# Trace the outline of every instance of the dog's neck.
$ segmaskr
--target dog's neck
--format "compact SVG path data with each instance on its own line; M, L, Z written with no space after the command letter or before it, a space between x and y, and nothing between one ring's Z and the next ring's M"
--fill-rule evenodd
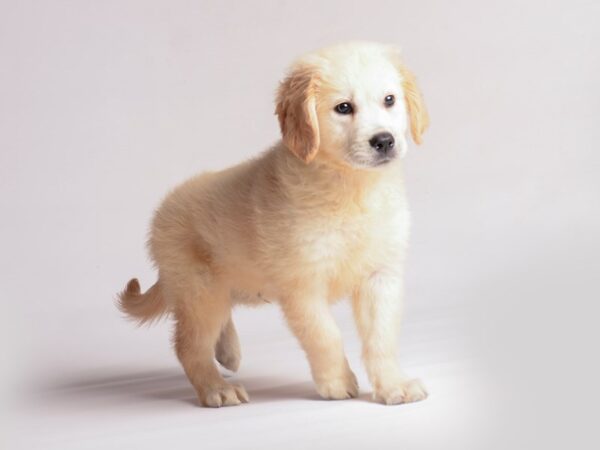
M393 161L390 165L381 168L365 169L352 168L348 165L337 162L323 155L319 155L309 163L303 162L282 146L274 149L278 158L281 158L282 164L279 164L279 170L285 171L285 175L280 178L286 182L284 188L301 195L321 196L325 202L329 201L335 203L351 201L361 203L373 193L384 186L395 186L402 190L402 169L401 161Z

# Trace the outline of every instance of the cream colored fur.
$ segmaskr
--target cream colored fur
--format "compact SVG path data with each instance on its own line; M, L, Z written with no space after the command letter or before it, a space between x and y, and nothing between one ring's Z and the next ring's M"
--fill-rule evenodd
M284 139L257 158L221 172L201 174L179 186L163 201L153 220L148 248L158 268L159 281L144 295L134 279L120 295L120 308L141 323L170 312L176 321L175 351L203 406L235 405L249 400L244 388L224 381L215 364L215 358L225 367L236 371L240 362L239 342L230 314L237 303L260 304L266 299L279 302L289 326L307 354L317 391L326 399L343 399L357 396L357 381L346 360L340 333L330 313L329 303L344 297L352 299L353 310L363 346L363 359L377 400L389 404L417 401L427 396L420 382L403 374L397 362L397 333L401 310L403 265L409 230L409 216L403 188L400 159L406 150L405 136L410 125L413 139L419 143L429 120L421 96L411 73L403 66L394 48L373 43L353 43L330 47L306 56L295 63L277 93L277 111ZM370 137L384 130L395 136L397 157L378 165L377 153L369 144ZM351 102L356 109L353 115L341 115L333 110L341 102ZM397 103L387 108L382 102L387 95L394 95Z

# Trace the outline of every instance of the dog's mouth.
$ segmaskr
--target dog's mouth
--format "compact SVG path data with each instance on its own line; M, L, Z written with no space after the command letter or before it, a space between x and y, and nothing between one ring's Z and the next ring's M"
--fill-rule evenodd
M374 167L383 166L388 164L394 160L395 160L397 156L397 152L394 151L385 155L382 155L373 161L373 165Z
M385 157L387 158L380 159L376 161L375 160L374 166L376 167L385 165L391 162L394 158L392 157Z
M374 154L374 152L368 152L365 155L362 151L354 154L350 154L344 155L347 163L356 168L369 169L375 169L386 166L398 158L401 155L395 149L384 154Z

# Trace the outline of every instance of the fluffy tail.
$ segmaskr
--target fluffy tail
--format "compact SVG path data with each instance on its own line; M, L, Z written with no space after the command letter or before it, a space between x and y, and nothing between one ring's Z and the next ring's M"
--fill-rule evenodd
M150 323L161 318L167 311L167 307L161 292L158 280L149 290L142 294L139 282L135 277L129 281L125 289L118 296L118 305L119 309L132 319L136 321L141 325L146 323Z

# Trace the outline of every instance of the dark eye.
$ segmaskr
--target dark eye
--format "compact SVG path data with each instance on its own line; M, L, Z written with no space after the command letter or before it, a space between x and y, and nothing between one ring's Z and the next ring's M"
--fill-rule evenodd
M338 104L334 107L335 111L340 114L344 114L344 115L353 113L353 108L351 104L347 102L346 102Z
M394 105L395 101L395 97L393 95L389 95L385 97L384 102L385 106L389 107Z

